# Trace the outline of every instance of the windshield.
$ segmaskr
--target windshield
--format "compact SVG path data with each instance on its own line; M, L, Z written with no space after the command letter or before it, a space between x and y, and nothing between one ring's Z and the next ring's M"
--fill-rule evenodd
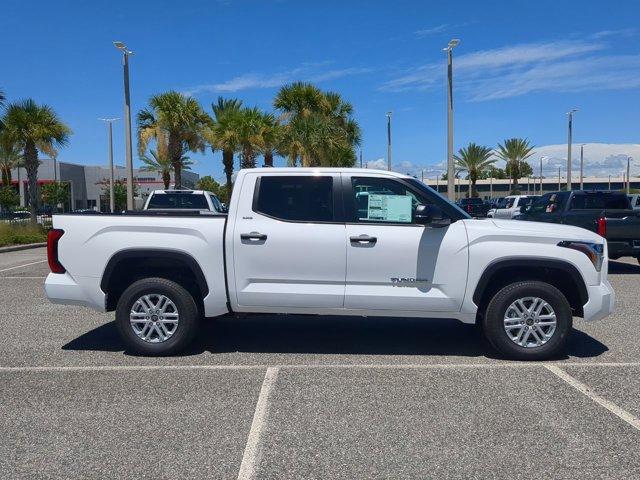
M181 193L167 193L163 194L153 194L147 207L149 209L188 209L209 210L208 204L204 195L203 194Z

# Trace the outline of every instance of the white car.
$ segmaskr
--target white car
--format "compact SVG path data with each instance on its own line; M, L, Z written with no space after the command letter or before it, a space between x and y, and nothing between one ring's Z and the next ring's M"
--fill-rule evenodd
M160 211L174 210L225 213L226 211L224 204L220 201L216 195L210 192L202 190L154 190L148 197L144 205L143 210Z
M640 210L640 194L632 194L628 196L632 209L633 207L633 210Z
M134 214L80 216L71 214L55 215L48 243L50 272L45 283L45 292L52 302L85 305L101 312L114 310L118 329L128 349L147 355L162 355L182 351L196 335L199 319L235 313L339 315L444 318L480 325L492 345L505 356L518 359L545 359L561 353L576 316L592 322L612 313L615 295L607 279L607 246L603 237L584 229L563 225L475 219L417 179L394 172L343 168L257 168L239 171L227 214L167 216L150 211Z
M494 218L507 219L512 219L519 214L522 207L533 203L538 197L533 195L513 195L505 197L505 201L504 206L493 211L491 216Z

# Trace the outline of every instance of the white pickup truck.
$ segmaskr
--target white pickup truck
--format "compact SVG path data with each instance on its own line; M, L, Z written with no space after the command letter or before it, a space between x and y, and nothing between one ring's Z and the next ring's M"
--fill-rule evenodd
M85 305L102 312L115 310L116 325L128 349L147 355L167 355L185 349L196 333L199 320L231 313L259 313L374 316L447 318L481 325L489 342L506 357L518 359L544 359L561 354L575 315L588 321L601 319L613 311L614 293L607 279L607 246L603 238L588 230L564 225L472 219L465 212L416 179L392 172L354 169L259 168L239 171L226 216L162 212L143 212L106 215L54 215L48 245L49 274L44 289L52 302Z

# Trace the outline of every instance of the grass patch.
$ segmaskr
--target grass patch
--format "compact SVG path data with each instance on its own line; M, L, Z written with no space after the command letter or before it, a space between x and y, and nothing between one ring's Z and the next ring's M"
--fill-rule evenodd
M47 233L41 226L23 225L19 225L4 223L5 224L0 223L0 247L6 246L26 244L45 242L47 238Z

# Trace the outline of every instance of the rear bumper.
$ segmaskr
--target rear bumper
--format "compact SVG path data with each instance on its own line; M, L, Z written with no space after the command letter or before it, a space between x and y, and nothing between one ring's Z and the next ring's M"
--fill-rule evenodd
M627 256L640 257L640 240L634 241L607 241L608 252L609 258Z
M68 273L60 274L49 273L45 281L44 289L48 298L52 303L78 305L86 306L101 312L106 312L105 301L105 295L96 284L96 289L90 284L92 279L87 279L87 286L85 287L76 282Z
M609 282L606 280L599 285L587 287L589 301L583 306L585 321L594 321L602 319L614 312L615 294Z

